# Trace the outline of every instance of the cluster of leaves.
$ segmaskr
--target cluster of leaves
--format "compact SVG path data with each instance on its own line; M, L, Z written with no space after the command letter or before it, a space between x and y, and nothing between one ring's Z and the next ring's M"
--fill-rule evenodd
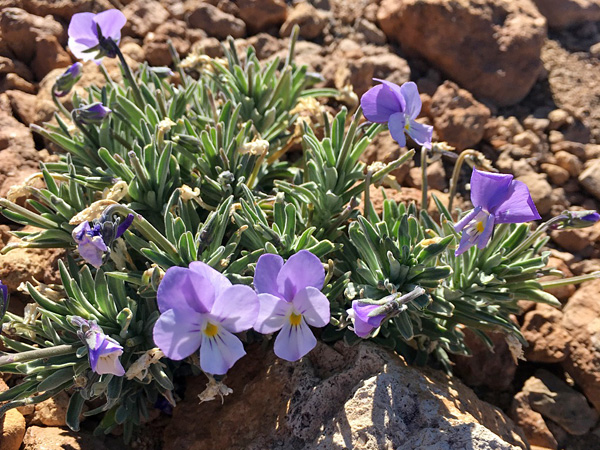
M231 42L225 48L226 59L205 58L193 76L179 67L179 81L176 85L145 64L139 68L135 81L114 82L107 73L105 87L90 86L85 99L74 94L73 106L101 102L113 111L101 124L85 125L57 114L55 123L34 129L63 150L60 162L41 164L42 189L26 184L16 191L26 202L22 207L10 199L0 199L2 214L15 222L36 227L36 231L18 232L21 247L68 248L67 265L61 264L61 286L26 285L37 306L32 316L5 315L3 343L15 353L10 362L0 359L0 370L25 375L24 382L1 394L2 410L43 400L65 389L73 390L67 423L76 430L84 400L103 397L105 404L85 414L105 413L98 432L106 432L123 423L126 439L160 397L174 402L173 372L182 366L164 359L135 378L92 373L82 344L70 316L94 320L125 349L121 359L127 371L140 356L154 349L151 331L157 318L156 291L162 273L172 266L187 266L191 261L202 260L238 283L250 284L258 256L274 252L286 258L304 248L329 263L328 283L324 290L332 305L332 324L325 329L322 338L355 341L345 313L352 299L377 299L421 287L427 291L384 325L373 339L424 365L432 357L449 368L448 353L468 354L462 330L469 327L487 341L484 330L502 330L522 339L517 327L509 318L520 298L557 303L535 280L543 271L549 256L541 251L544 240L521 246L531 236L527 225L506 226L483 252L474 248L460 257L453 256L456 238L450 214L439 201L440 220L435 220L423 209L386 200L379 215L367 199L371 185L383 182L390 172L413 156L413 151L386 165L367 167L359 158L383 126L361 124L360 111L351 118L344 107L333 118L322 108L316 113L306 106L307 99L337 95L332 89L311 89L312 76L293 63L293 37L289 57L262 65L251 47L241 56ZM72 233L78 222L95 220L105 226L134 213L133 226L112 245L101 268L92 270L78 258ZM365 215L357 207L365 194Z

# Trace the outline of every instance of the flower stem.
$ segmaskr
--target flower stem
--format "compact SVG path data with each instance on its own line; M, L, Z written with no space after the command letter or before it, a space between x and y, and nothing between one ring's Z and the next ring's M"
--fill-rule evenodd
M540 284L544 289L560 287L569 285L582 283L588 281L594 280L600 278L600 271L596 271L591 273L557 280L540 281Z
M7 364L30 361L38 359L47 358L75 353L79 345L72 345L64 344L66 345L61 345L22 352L0 356L0 367Z
M58 99L56 95L56 86L55 84L52 88L51 93L52 98L59 111L67 118L71 118L71 114L66 108Z
M454 198L456 194L457 188L457 184L460 173L460 171L465 160L469 156L475 155L478 153L476 150L468 149L460 153L456 161L450 181L449 202L448 206L448 210L452 213L452 209Z
M115 53L119 59L124 72L125 76L131 85L135 101L138 107L143 111L145 103L138 84L131 70L118 46L115 42L111 41L114 49Z
M427 169L427 150L424 146L421 149L421 164L422 186L421 210L427 211L428 203L428 198L427 194L428 192Z

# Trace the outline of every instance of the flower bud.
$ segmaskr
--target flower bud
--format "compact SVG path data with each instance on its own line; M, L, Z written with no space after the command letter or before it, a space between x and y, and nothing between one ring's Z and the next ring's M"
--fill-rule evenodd
M112 112L109 108L105 107L102 103L98 102L78 108L72 110L73 120L80 123L88 125L95 124L100 124L105 118L108 114Z
M77 62L72 65L61 75L56 79L54 86L54 94L58 97L62 97L68 94L73 87L82 76L82 64L79 62Z
M561 215L557 216L549 221L551 222L550 229L557 230L579 228L584 228L592 226L600 220L600 215L598 212L591 210L584 210L582 211L564 211Z

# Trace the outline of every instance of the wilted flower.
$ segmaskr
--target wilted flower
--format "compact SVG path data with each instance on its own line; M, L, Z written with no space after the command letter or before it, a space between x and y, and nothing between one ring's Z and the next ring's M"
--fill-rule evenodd
M289 258L285 264L280 256L272 254L262 255L257 262L254 280L254 286L259 295L260 308L254 329L266 335L281 330L274 342L274 351L277 356L288 361L295 361L303 357L316 346L316 339L308 325L322 328L330 322L330 305L325 295L320 291L324 285L325 273L323 266L318 258L308 250L302 250Z
M245 354L242 342L233 334L252 328L259 309L257 296L250 287L242 285L234 285L223 275L203 262L192 262L188 268L172 267L167 270L158 288L157 297L158 306L161 314L155 325L153 333L154 341L167 357L173 360L181 360L189 356L200 348L200 367L207 373L222 375L239 359Z
M90 366L92 371L99 374L112 374L117 376L121 376L125 375L125 371L121 363L119 358L123 353L123 348L117 341L105 334L95 321L89 321L75 315L71 320L72 323L80 327L78 335L86 345L88 349L88 355Z
M464 216L454 227L457 232L463 231L459 247L454 254L459 255L475 245L482 250L487 244L492 234L494 225L500 223L521 223L541 218L534 204L527 186L522 182L514 180L512 175L482 172L474 168L471 179L471 199L474 209Z
M368 314L381 306L376 304L370 304L362 303L355 299L352 303L352 308L348 309L347 313L353 323L354 331L359 337L364 338L368 337L374 329L379 327L386 316L386 314L380 314L370 318Z
M75 109L72 112L72 116L74 121L84 124L88 125L95 124L100 124L105 118L112 110L106 107L100 102L97 102L92 104L83 106Z
M112 57L116 56L117 45L121 37L121 29L126 24L126 19L123 13L116 9L112 9L96 14L87 12L74 14L69 25L68 32L69 39L68 44L70 50L76 57L85 61L92 60L98 61L105 56Z
M581 211L566 211L552 219L549 228L557 230L577 228L584 228L592 226L600 220L600 215L598 212L591 210L585 210Z
M81 78L82 74L82 64L79 62L77 62L72 65L61 75L56 79L54 86L54 94L58 97L62 97L68 94L75 84Z
M405 132L417 143L427 148L431 148L433 126L421 124L415 121L421 110L422 103L415 83L408 82L400 86L385 80L373 79L382 83L372 88L361 97L361 106L365 117L372 122L381 123L387 123L391 136L403 147L406 143Z
M127 218L118 223L116 230L114 228L113 223L105 219L95 223L93 227L90 226L89 222L85 221L78 225L72 232L72 237L78 246L78 250L82 258L93 266L97 268L101 266L104 253L108 251L108 247L114 240L119 238L133 222L134 218L134 214L129 214Z
M5 285L0 281L0 291L1 297L0 302L1 300L0 309L0 319L1 321L6 312L8 305L8 287Z

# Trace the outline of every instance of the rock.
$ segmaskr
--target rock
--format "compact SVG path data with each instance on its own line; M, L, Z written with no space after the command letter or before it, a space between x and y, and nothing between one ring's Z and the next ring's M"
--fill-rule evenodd
M299 32L300 36L306 39L314 39L319 37L323 32L328 23L325 14L315 8L309 2L301 2L296 4L288 15L286 20L282 25L280 29L280 35L283 37L289 37L294 26L294 25L298 25L300 28Z
M301 362L291 363L276 359L271 352L256 348L249 349L249 355L237 363L228 375L226 383L234 392L225 398L223 406L219 401L199 404L197 397L205 387L197 378L189 381L186 397L174 410L173 420L164 435L165 449L240 449L291 448L307 450L323 450L335 448L352 448L356 450L435 448L511 449L526 448L527 444L509 419L499 410L477 399L473 392L456 379L428 369L421 370L407 366L401 358L368 344L349 347L340 342L331 347L321 343ZM196 418L201 418L204 426L198 427Z
M363 35L366 42L371 44L380 45L384 45L387 41L386 35L377 26L377 25L363 18L358 18L355 24L355 30Z
M440 139L461 150L472 147L479 143L483 137L485 124L490 117L490 111L486 106L475 100L471 94L451 81L445 81L436 91L432 98L430 114L433 119L433 125Z
M600 144L586 144L584 147L584 155L583 160L588 160L600 158Z
M600 159L597 159L590 162L586 169L580 173L578 178L580 183L586 190L592 194L598 199L600 199Z
M516 2L509 0L474 0L449 3L445 0L383 0L377 15L380 26L389 38L398 42L405 51L421 56L446 73L460 85L477 97L491 100L498 105L510 105L518 102L524 98L536 81L541 70L540 53L546 34L546 22L530 0ZM441 30L434 33L430 30Z
M596 0L533 0L540 12L546 17L549 27L554 28L569 28L587 21L600 21L600 3Z
M548 305L538 304L535 308L524 315L523 322L521 330L529 345L524 350L526 359L533 362L548 363L556 363L564 360L567 356L569 349L570 336L564 328L562 324L562 312Z
M254 34L267 30L272 27L280 27L287 18L287 8L286 3L282 0L245 0L237 3L240 18L245 22L249 33Z
M437 161L430 163L427 168L427 178L428 188L443 191L448 188L448 180L441 160L437 160ZM410 186L420 189L422 188L422 171L420 167L414 167L410 169L407 181Z
M563 302L567 303L566 302L570 296L574 294L575 290L576 290L574 285L569 285L565 286L546 289L546 291L550 293L556 297ZM548 263L547 267L557 269L563 273L565 277L572 277L573 274L567 265L563 260L553 256L551 256ZM548 280L557 279L557 276L549 276L547 277L543 277L538 281L544 281Z
M565 141L560 141L552 144L550 148L553 153L557 153L563 151L571 154L582 160L587 160L586 156L585 145L581 143L577 142Z
M600 413L600 303L597 299L600 295L600 279L583 284L569 300L563 311L563 325L571 337L570 352L567 358L562 363L563 367L581 388L589 401Z
M8 58L0 55L0 75L4 75L13 73L24 79L29 82L33 81L33 75L31 71L27 65L15 59Z
M548 115L548 119L550 120L550 130L557 130L568 123L572 123L573 119L567 111L560 109L556 109L551 111Z
M53 36L58 39L61 44L65 44L65 35L62 25L49 16L43 17L38 17L18 8L4 8L0 13L0 33L2 36L2 40L16 56L19 60L28 63L35 57L37 44L36 41L38 37L49 36Z
M16 291L19 285L23 282L32 282L34 278L37 280L47 284L60 283L60 276L58 272L58 259L64 256L64 249L28 249L16 248L0 256L0 278L10 291ZM25 227L22 231L34 231L33 227ZM17 238L12 238L8 244L18 242Z
M22 414L15 409L11 409L6 413L4 417L0 418L0 450L17 450L20 448L25 432L26 426L26 422ZM8 387L2 378L0 378L0 392L8 391Z
M385 163L389 163L399 158L405 152L393 139L389 133L379 133L373 140L361 156L361 160L368 165L376 161L379 161ZM391 172L391 175L395 177L397 182L402 185L413 163L412 159L403 164L398 168Z
M92 2L88 0L22 0L22 7L29 12L38 16L44 16L48 15L57 16L67 22L70 20L73 14L81 12L93 12L97 13L114 7L109 0L95 0Z
M0 92L4 92L10 90L17 90L22 91L29 94L36 94L36 87L18 75L14 73L9 73L5 75L3 79L0 79Z
M515 395L512 403L510 416L523 431L532 450L534 447L554 450L558 449L558 444L555 438L545 422L541 414L533 410L529 404L528 396L524 392L520 392Z
M545 174L532 173L525 176L516 177L516 180L524 182L528 186L530 193L539 213L543 215L548 213L555 202L555 200L552 195L552 188L548 182Z
M551 181L555 185L561 186L569 180L570 176L569 172L563 168L554 164L542 163L540 166L544 173L546 173Z
M554 155L559 166L568 171L571 176L575 177L579 176L583 168L583 165L579 159L575 155L565 151L558 151Z
M547 130L550 124L549 119L545 118L541 118L529 116L523 120L523 126L527 129L533 131L538 134L543 133Z
M143 47L146 58L151 65L156 66L169 66L172 62L172 58L168 46L168 40L170 40L177 51L180 55L186 55L191 47L186 35L186 26L185 22L177 20L171 20L159 26L154 32L147 34L144 38Z
M35 410L30 420L32 425L59 426L66 426L66 414L69 402L69 396L64 391L57 395L36 405L35 406Z
M36 45L35 56L31 64L31 66L35 74L37 80L41 80L51 71L58 68L65 68L71 65L72 61L69 55L60 44L55 36L47 35L37 37L35 43Z
M35 124L41 125L43 123L51 120L57 108L51 100L41 100L38 96L15 90L11 90L6 92L15 115L17 117L26 125Z
M209 35L222 40L230 36L234 38L240 38L246 35L246 26L244 22L232 15L222 11L213 5L205 3L193 1L187 6L189 13L188 22L191 27L201 29Z
M154 31L158 26L169 22L170 15L168 11L163 7L159 1L145 0L135 0L126 6L122 11L127 19L127 21L122 32L123 35L131 35L143 38L150 32Z
M584 253L584 251L591 250L595 243L600 242L600 223L596 223L591 227L580 229L574 229L551 231L551 239L565 249L573 253Z
M517 368L503 333L486 333L495 346L492 352L481 339L468 329L462 330L465 335L465 343L471 350L472 356L463 356L457 355L453 358L456 363L454 373L462 379L465 383L471 387L482 387L497 391L507 390L512 384Z
M95 437L85 432L74 432L64 428L52 427L29 426L23 440L23 445L22 450L54 450L58 449L81 450L115 450L125 448L115 439L110 441L110 444L104 444L103 439L99 437Z
M515 146L519 147L519 153L518 151L520 157L532 157L534 156L539 157L542 150L541 145L541 139L534 131L530 130L526 130L512 137L512 142Z
M560 379L546 370L541 369L536 371L535 375L527 380L523 387L523 392L527 395L529 403L533 409L559 425L571 435L584 435L593 427L598 419L598 413L588 405L586 398L580 393L576 391Z

